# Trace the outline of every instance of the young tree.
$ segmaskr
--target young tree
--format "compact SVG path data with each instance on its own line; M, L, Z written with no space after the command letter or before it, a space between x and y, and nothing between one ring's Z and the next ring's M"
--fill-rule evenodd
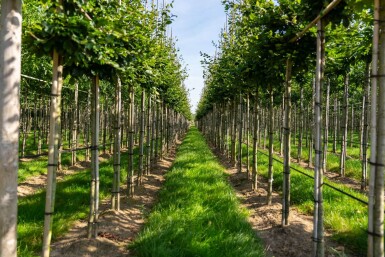
M0 22L1 26L0 33L0 179L0 257L17 257L17 185L18 163L19 135L19 120L20 116L19 105L20 78L21 70L21 35L22 17L21 12L22 2L19 0L1 0L1 13Z

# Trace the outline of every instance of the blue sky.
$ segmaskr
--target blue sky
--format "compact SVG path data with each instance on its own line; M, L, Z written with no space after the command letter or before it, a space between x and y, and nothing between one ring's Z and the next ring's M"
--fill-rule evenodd
M224 26L226 19L224 8L220 0L174 0L173 7L171 13L177 16L171 25L173 34L177 39L176 45L180 50L179 54L183 56L184 62L187 67L189 76L185 83L190 95L190 101L193 111L195 111L203 86L203 70L200 62L201 60L200 51L214 56L215 48L211 42L218 42L220 31Z

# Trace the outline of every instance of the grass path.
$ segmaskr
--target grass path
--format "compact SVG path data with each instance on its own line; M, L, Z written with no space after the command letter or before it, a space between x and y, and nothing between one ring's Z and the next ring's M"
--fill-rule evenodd
M247 220L247 211L241 207L234 191L227 181L224 168L218 162L195 127L191 128L184 141L178 150L177 156L173 166L166 176L166 181L160 193L159 201L150 214L144 229L133 244L128 247L133 248L137 256L180 257L195 256L203 257L230 256L244 257L249 256L264 256L262 243L256 236Z

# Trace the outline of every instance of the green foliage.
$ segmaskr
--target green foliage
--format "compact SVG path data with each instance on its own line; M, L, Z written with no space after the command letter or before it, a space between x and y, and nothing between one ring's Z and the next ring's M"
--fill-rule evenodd
M192 128L178 151L177 157L172 168L167 175L165 184L160 194L159 202L150 215L147 223L137 239L130 247L134 249L137 256L219 256L264 256L263 249L260 241L256 238L247 220L247 211L239 208L239 203L223 172L224 168L220 166L196 128Z

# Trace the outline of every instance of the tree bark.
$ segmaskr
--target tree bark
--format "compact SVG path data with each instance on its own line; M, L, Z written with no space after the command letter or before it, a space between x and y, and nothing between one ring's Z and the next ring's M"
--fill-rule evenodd
M324 31L325 25L322 19L317 24L318 31L317 44L317 62L315 90L315 96L314 131L315 135L314 140L315 153L314 170L314 212L313 243L313 257L322 257L325 255L324 242L323 213L323 189L323 175L321 170L322 158L322 137L321 133L322 119L322 110L321 106L322 100L322 94L321 96L323 82L325 59L325 40Z
M91 95L92 93L91 108L91 179L90 202L90 208L88 228L88 238L97 238L97 230L99 211L99 154L98 155L99 131L100 120L99 113L99 78L97 75L93 77L92 88Z
M258 147L259 119L259 92L258 87L256 90L254 102L254 122L253 141L253 145L252 166L252 189L253 191L257 191L257 184L258 168L258 164L257 160L258 160Z
M349 80L349 74L345 74L344 91L344 98L343 115L343 119L341 128L343 133L342 136L341 146L340 165L340 174L343 178L345 176L346 164L346 158L347 152L346 154L347 147L348 127L348 100Z
M114 112L115 110L114 133L114 138L113 161L113 165L114 171L112 191L111 208L115 210L120 210L120 180L121 158L121 113L122 109L121 96L121 81L119 75L116 75L115 80L115 105Z
M268 185L267 204L271 206L272 200L272 194L273 188L272 190L273 182L273 151L274 123L274 119L273 98L273 91L272 86L273 85L269 84L269 150L269 156L268 177Z
M56 182L56 175L58 163L60 131L61 103L61 95L63 80L62 76L63 72L62 58L55 49L54 51L53 56L53 78L51 90L50 122L49 142L48 159L47 182L46 194L44 226L42 257L49 257L50 253L50 245L52 234L52 226L55 200Z
M19 0L1 0L0 59L0 150L0 227L0 257L17 257L17 186L19 138L20 102L20 98L19 94L20 88L21 58L22 2Z
M291 121L291 79L292 62L291 57L288 57L286 65L286 79L285 96L284 98L285 102L283 132L283 155L284 169L283 173L284 175L283 184L283 188L282 193L283 191L282 218L282 226L286 226L289 225L290 201L290 153L291 147L290 143L291 131L290 127Z

